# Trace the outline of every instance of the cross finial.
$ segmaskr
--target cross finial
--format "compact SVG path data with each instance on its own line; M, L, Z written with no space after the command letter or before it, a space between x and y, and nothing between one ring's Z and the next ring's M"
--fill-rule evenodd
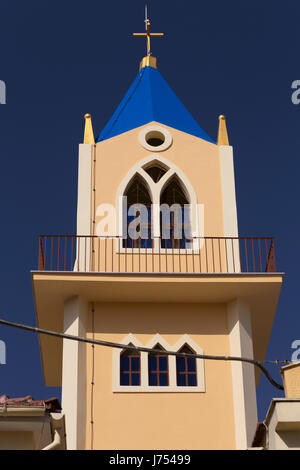
M147 57L150 57L151 55L151 46L150 41L152 37L163 37L164 35L164 33L151 33L150 28L151 24L150 23L150 19L148 18L147 5L145 7L145 28L146 32L144 33L133 33L133 36L138 37L146 37L147 41Z

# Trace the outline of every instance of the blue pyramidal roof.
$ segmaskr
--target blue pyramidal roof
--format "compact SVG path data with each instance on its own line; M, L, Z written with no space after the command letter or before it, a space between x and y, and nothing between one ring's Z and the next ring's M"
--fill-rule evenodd
M153 121L166 125L195 136L210 142L215 143L201 128L174 93L160 73L156 68L147 66L141 69L131 86L116 110L98 137L97 142L105 140L141 126Z

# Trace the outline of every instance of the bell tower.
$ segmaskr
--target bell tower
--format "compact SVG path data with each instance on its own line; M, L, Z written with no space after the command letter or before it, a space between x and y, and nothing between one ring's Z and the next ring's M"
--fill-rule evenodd
M79 144L77 234L39 237L39 269L32 274L38 326L88 338L148 348L154 352L101 347L48 337L39 338L45 381L48 386L62 385L62 404L66 419L68 449L245 449L251 444L257 422L256 389L260 377L253 365L240 362L207 360L166 355L164 351L221 356L236 356L264 360L283 277L276 269L273 238L241 237L238 232L233 153L228 137L225 117L220 115L217 142L206 133L178 98L159 71L156 58L151 55L150 39L163 34L150 32L150 21L146 16L146 32L134 34L147 39L147 55L142 59L136 78L105 126L95 138L90 114L86 114L83 144ZM140 431L136 433L124 433L124 423Z

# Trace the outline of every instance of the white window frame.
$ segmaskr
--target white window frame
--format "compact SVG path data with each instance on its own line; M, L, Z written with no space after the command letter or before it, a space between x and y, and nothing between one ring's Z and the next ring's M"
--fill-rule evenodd
M113 352L113 392L140 393L138 392L146 393L144 392L154 393L158 392L167 393L201 393L205 392L204 360L196 358L197 382L197 386L177 386L176 356L168 356L169 382L168 386L149 386L148 356L148 352L140 352L140 386L124 386L120 385L120 359L123 349L115 348ZM196 342L191 339L187 334L183 335L172 347L160 334L156 334L144 347L152 349L156 344L160 344L164 349L175 352L180 350L182 346L187 345L197 354L202 355L203 351ZM121 341L122 344L127 345L131 343L136 346L142 347L143 346L133 334L130 334Z
M140 144L147 150L154 152L159 152L167 150L172 144L173 140L172 135L167 129L161 126L157 125L153 125L143 128L140 132L138 138ZM147 134L152 133L154 133L157 132L163 135L165 140L164 141L161 145L157 146L158 147L149 145L146 139L147 139Z
M200 236L199 229L199 218L196 193L192 185L181 169L174 164L158 154L151 154L134 165L124 179L118 189L116 198L117 218L116 224L117 230L117 236L121 239L123 235L123 207L122 202L125 192L135 175L139 175L144 181L147 187L152 203L153 210L152 223L152 233L154 237L154 244L153 248L123 248L116 238L115 248L118 253L153 253L171 254L190 253L199 253L199 244L196 239L194 248L171 249L159 248L160 226L160 200L161 194L170 180L175 176L182 182L182 188L185 193L190 205L191 219L192 237L196 238ZM161 164L167 171L158 182L154 182L150 175L144 170L153 163ZM201 220L202 225L205 221Z

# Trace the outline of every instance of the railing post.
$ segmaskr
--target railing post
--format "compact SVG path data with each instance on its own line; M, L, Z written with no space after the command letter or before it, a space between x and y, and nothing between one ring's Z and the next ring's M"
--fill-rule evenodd
M39 246L38 263L38 270L41 271L45 270L44 256L43 253L42 240L40 236L39 238Z
M271 240L270 248L267 261L266 272L276 272L276 268L275 253L274 243L274 239Z

